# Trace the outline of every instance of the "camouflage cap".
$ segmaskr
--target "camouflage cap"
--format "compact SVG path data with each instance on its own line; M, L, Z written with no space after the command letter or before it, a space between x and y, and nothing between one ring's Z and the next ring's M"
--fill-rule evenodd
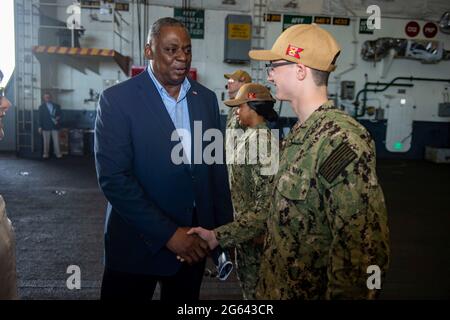
M314 24L304 24L294 25L285 30L277 39L271 50L249 50L250 59L268 61L279 60L285 60L297 63L301 63L311 68L329 72L334 71L336 67L335 63L340 51L340 47L332 35L327 31Z
M245 71L240 69L230 74L224 74L224 77L227 79L233 79L233 80L242 82L247 83L251 83L252 79L251 76Z
M275 99L271 95L269 90L264 86L260 84L251 83L247 83L242 86L239 90L235 98L228 100L224 101L224 104L231 107L240 105L241 104L246 103L250 101L270 101L275 102Z

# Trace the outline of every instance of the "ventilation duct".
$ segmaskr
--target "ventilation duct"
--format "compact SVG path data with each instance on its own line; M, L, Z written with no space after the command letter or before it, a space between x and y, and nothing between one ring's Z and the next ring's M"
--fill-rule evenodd
M439 23L440 31L443 33L450 34L450 12L445 12L442 16Z

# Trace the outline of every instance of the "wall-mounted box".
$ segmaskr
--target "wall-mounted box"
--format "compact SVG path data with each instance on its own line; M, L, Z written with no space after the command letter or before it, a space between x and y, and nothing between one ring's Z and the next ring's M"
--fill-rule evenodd
M355 97L355 81L342 81L341 84L341 99L346 100L353 100Z
M248 54L251 48L252 34L252 23L251 16L247 15L227 15L225 22L224 56L224 62L229 63L247 63L251 61Z
M446 103L440 103L439 105L438 116L443 117L450 117L450 103L448 102Z
M450 148L436 148L427 146L425 149L425 159L436 163L450 163Z

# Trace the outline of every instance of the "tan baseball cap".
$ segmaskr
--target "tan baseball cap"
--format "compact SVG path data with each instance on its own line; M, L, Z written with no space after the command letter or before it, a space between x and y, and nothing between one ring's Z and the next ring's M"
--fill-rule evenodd
M334 71L336 67L335 63L340 51L339 45L331 34L314 23L312 24L304 24L294 25L285 30L277 39L271 50L251 50L249 53L250 59L268 61L277 60L285 60L303 64L311 68L329 72Z
M231 107L237 106L241 104L246 103L250 101L271 101L275 102L276 101L271 95L269 90L264 86L260 84L251 83L247 83L242 86L239 90L235 98L228 100L224 101L224 104Z
M237 70L231 74L224 74L224 77L227 79L233 79L233 80L242 82L246 83L250 83L252 80L251 76L245 71L240 69L238 70Z

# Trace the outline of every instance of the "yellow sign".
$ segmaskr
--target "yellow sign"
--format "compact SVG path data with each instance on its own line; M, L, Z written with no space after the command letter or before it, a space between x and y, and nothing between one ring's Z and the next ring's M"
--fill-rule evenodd
M350 24L350 20L349 18L345 18L335 17L333 19L333 25L347 26Z
M264 21L271 22L281 22L281 14L264 14Z
M331 17L315 16L314 21L317 24L331 24Z
M233 40L250 40L251 36L251 31L250 24L229 24L228 27L228 39Z

